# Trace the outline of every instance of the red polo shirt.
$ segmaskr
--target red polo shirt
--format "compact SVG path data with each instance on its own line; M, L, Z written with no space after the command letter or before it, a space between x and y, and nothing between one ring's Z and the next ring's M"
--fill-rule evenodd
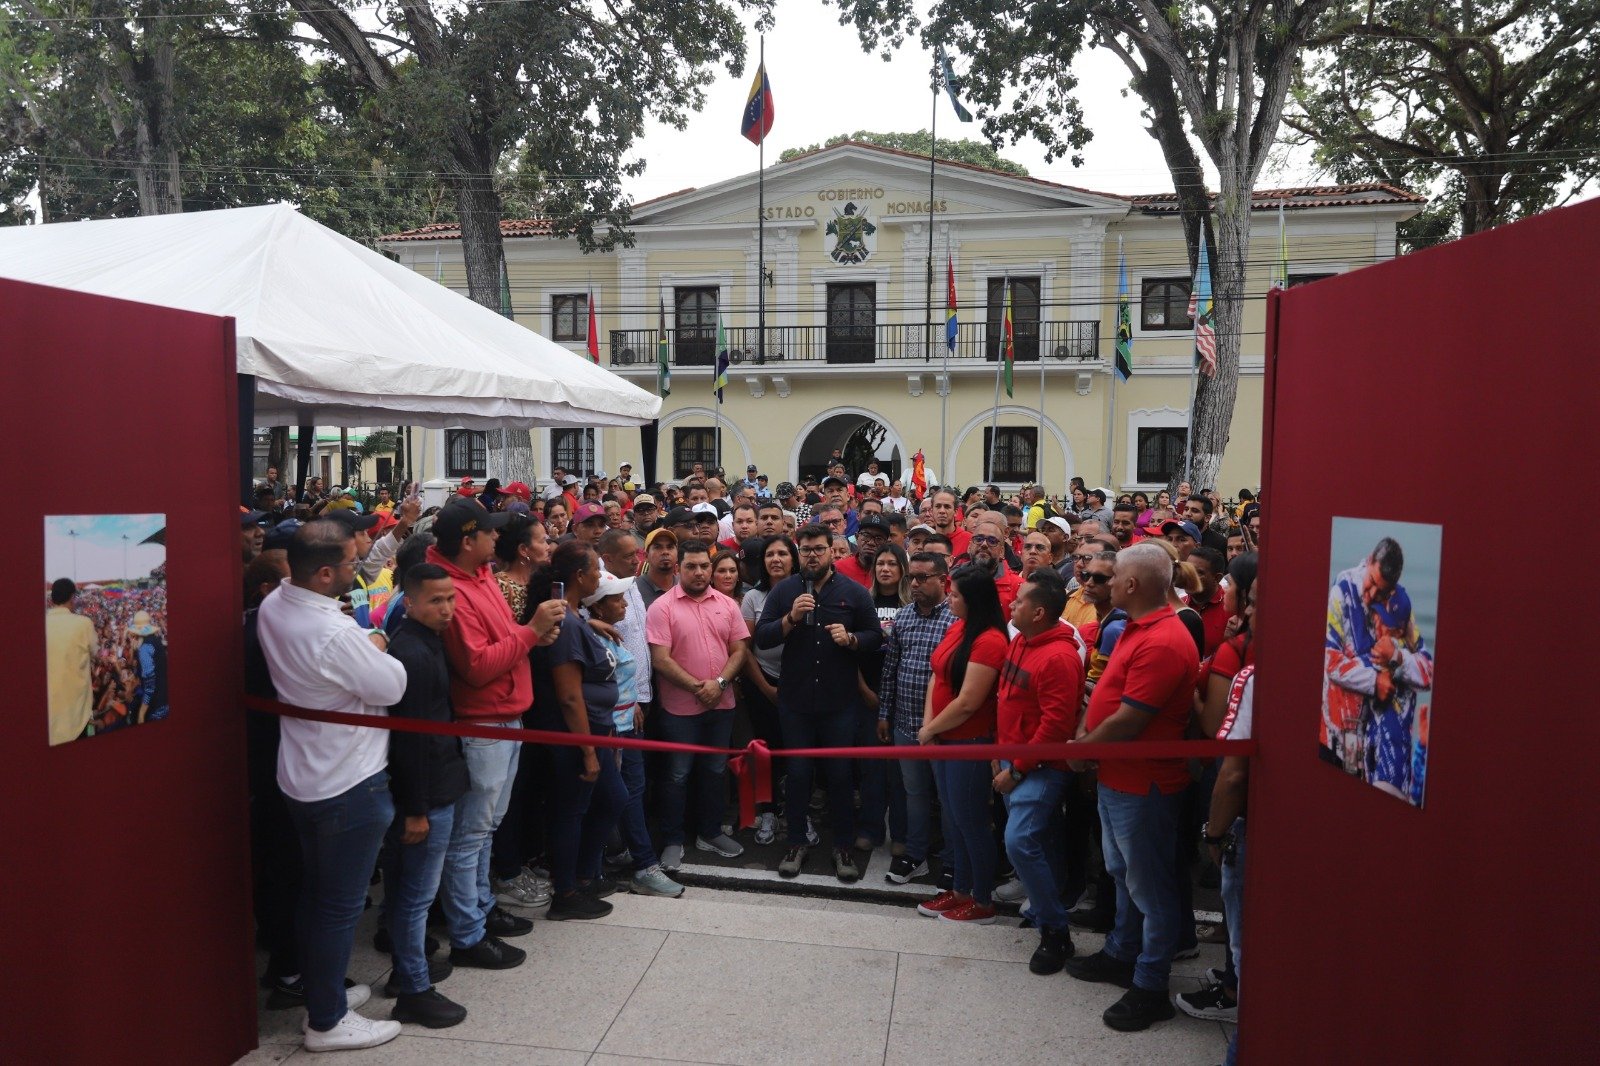
M1195 605L1192 598L1190 604L1200 616L1204 632L1204 656L1211 657L1223 642L1227 622L1231 616L1227 611L1223 603L1224 597L1220 588L1209 604L1202 608Z
M1091 731L1118 711L1124 701L1149 715L1149 720L1136 740L1175 741L1183 739L1192 710L1192 698L1199 675L1199 657L1189 631L1168 605L1137 619L1128 622L1091 697L1086 714L1086 728ZM1119 792L1146 795L1153 783L1164 795L1181 791L1191 781L1184 759L1120 760L1101 761L1098 772L1100 783Z
M834 562L834 569L841 575L865 587L870 591L873 587L873 579L871 574L861 566L856 555L852 554Z

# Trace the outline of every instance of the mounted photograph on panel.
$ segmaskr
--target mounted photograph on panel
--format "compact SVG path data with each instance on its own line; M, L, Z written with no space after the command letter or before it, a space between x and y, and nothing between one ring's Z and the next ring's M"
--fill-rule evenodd
M1338 517L1333 518L1319 744L1321 758L1374 787L1421 809L1427 776L1442 535L1439 525Z
M159 514L45 516L44 521L44 580L49 743L53 746L165 719L168 713L167 686L166 515Z

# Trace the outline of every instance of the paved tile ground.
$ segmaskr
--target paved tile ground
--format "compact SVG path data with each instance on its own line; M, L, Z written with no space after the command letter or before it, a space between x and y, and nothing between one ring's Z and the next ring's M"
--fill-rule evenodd
M614 914L588 924L538 921L532 933L515 941L531 955L519 969L495 973L461 969L438 987L470 1009L463 1025L435 1032L407 1024L401 1037L382 1048L336 1056L338 1062L400 1064L610 1064L664 1062L729 1064L880 1064L1084 1062L1210 1064L1223 1056L1228 1029L1181 1015L1142 1034L1116 1034L1098 1016L1121 992L1058 975L1039 978L1025 968L1036 938L1012 919L990 927L964 928L919 917L909 906L846 899L694 887L680 900L613 895ZM239 1062L256 1064L313 1058L298 1046L303 1012L261 1012L261 1047ZM379 987L387 976L388 960L371 949L376 909L362 918L351 976ZM1221 948L1205 944L1200 958L1175 966L1174 991L1193 990L1207 967L1221 965ZM384 1018L390 1002L375 996L362 1013ZM1075 935L1079 952L1098 950L1102 937Z

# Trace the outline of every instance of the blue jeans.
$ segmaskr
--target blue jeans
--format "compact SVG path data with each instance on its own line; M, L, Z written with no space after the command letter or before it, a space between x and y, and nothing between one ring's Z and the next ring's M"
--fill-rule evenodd
M658 864L659 860L651 842L646 823L644 800L647 781L645 767L644 752L636 749L621 749L621 776L627 795L627 801L619 819L622 839L630 854L635 872L642 871ZM634 729L618 733L620 737L635 738L639 735Z
M693 813L696 834L708 840L719 835L727 803L726 756L668 752L666 773L659 784L659 808L663 846L683 845L685 837L685 812L688 779L692 768L699 771L696 807ZM730 741L734 712L732 708L682 716L664 712L656 716L662 740L670 742L726 749Z
M847 747L854 742L858 710L851 706L820 714L779 710L785 749ZM830 758L822 761L826 787L834 849L849 849L854 845L855 819L849 761ZM812 758L786 755L788 765L786 796L787 837L790 847L806 845L806 829L816 763Z
M992 778L989 761L933 760L931 764L941 803L944 834L954 860L954 890L986 906L991 904L997 852L991 821ZM945 745L971 745L993 743L988 737L968 740L944 741Z
M1224 911L1228 927L1229 948L1235 970L1240 968L1242 920L1242 901L1243 895L1246 834L1246 820L1242 816L1233 822L1233 832L1235 839L1234 855L1230 858L1225 857L1221 869L1221 889ZM1237 1060L1238 1032L1235 1028L1225 1061L1225 1066L1234 1066Z
M345 792L325 800L304 803L287 798L289 813L299 836L304 865L297 923L301 972L306 993L309 1026L323 1032L335 1026L348 1010L343 983L349 962L356 925L364 910L368 887L385 832L395 817L386 771L380 771Z
M451 804L428 811L429 832L422 842L403 845L404 817L397 816L389 829L383 875L385 888L384 917L393 945L394 978L398 990L404 994L424 992L432 986L424 947L428 910L440 888L446 855L451 839L456 806Z
M1184 794L1163 795L1154 785L1144 796L1120 792L1101 784L1097 792L1102 826L1102 845L1106 867L1116 886L1116 925L1105 941L1105 953L1121 961L1135 963L1134 984L1143 990L1167 991L1171 964L1182 930L1176 863L1176 839Z
M860 805L856 831L877 846L884 842L886 827L886 816L889 806L889 784L888 779L889 761L864 759L855 761L855 771L859 779ZM856 747L878 747L877 712L863 708L857 712Z
M440 897L452 946L463 949L473 947L483 939L485 920L495 904L489 881L493 836L507 810L516 772L521 742L462 737L462 750L469 769L470 789L457 801Z
M595 782L586 782L581 779L583 760L581 749L574 746L557 746L552 753L553 792L549 840L552 886L557 895L566 895L574 891L578 884L599 878L605 845L628 804L628 792L619 769L616 749L597 748L596 755L600 770Z
M935 789L932 762L918 759L901 760L898 768L904 796L905 832L903 839L908 857L919 864L927 859L931 833L932 808ZM896 746L917 747L918 743L914 734L908 734L896 727L893 732L893 741Z
M1008 815L1005 833L1006 852L1018 877L1027 891L1029 906L1022 914L1041 929L1065 930L1068 926L1067 909L1063 902L1064 860L1059 833L1059 809L1070 776L1063 770L1037 766L1023 778L1006 798Z

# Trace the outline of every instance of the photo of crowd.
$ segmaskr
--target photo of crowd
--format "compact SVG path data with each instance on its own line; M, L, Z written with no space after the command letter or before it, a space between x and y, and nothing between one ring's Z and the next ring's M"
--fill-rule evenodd
M167 718L168 675L165 516L158 514L128 515L47 516L45 520L46 561L45 584L46 647L49 684L49 739L51 746Z

